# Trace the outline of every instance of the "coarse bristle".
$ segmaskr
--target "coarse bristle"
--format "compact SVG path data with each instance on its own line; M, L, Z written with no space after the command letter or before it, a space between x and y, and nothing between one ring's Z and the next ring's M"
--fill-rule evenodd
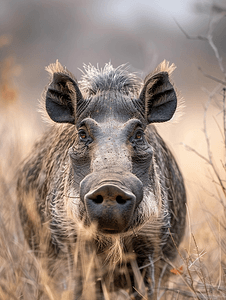
M128 72L129 65L123 64L116 68L113 67L111 63L107 63L103 68L95 67L90 64L88 65L84 65L84 71L81 70L83 74L79 83L82 93L86 95L86 97L97 94L99 91L112 90L116 90L126 94L132 94L136 97L138 97L140 90L142 86L142 79L138 77L135 73Z

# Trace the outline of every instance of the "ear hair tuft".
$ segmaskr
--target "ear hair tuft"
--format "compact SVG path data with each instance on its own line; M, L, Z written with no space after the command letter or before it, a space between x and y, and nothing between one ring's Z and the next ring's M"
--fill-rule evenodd
M50 64L46 67L45 68L46 71L50 74L51 78L51 80L52 80L54 73L60 73L64 74L68 76L76 82L77 82L76 78L74 76L71 72L67 70L67 68L62 66L60 62L59 63L58 58L55 63Z
M169 61L164 60L164 61L159 64L156 68L150 75L153 76L158 73L163 72L167 72L170 78L170 76L171 76L173 72L176 68L175 64L173 63L170 65Z

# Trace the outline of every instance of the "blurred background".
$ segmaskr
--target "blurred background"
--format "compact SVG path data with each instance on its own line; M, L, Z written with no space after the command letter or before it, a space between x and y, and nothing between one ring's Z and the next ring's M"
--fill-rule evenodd
M38 111L38 101L49 78L45 66L58 60L72 72L79 81L84 63L102 66L110 60L115 67L128 62L131 71L136 72L143 78L165 59L175 64L177 68L173 75L173 80L180 96L184 98L185 106L179 120L158 125L159 130L178 160L186 181L192 230L200 237L199 246L211 254L214 237L208 226L208 217L205 212L206 208L219 215L222 209L216 196L216 188L212 186L214 180L210 166L193 151L187 151L186 144L207 158L208 152L206 137L203 131L204 125L205 106L210 99L209 94L213 96L207 112L207 131L213 158L222 177L226 171L220 172L224 158L224 141L221 133L223 124L222 105L222 86L217 80L226 81L222 67L226 67L226 1L170 0L116 0L112 1L96 0L38 0L0 0L0 112L1 140L0 151L2 158L2 169L6 175L11 172L10 166L15 165L20 159L14 154L20 152L20 157L25 157L35 140L46 128ZM205 38L211 32L212 41L217 48L221 59L217 59L214 50ZM13 143L13 151L9 150ZM222 62L221 69L218 61ZM217 79L210 79L209 75Z

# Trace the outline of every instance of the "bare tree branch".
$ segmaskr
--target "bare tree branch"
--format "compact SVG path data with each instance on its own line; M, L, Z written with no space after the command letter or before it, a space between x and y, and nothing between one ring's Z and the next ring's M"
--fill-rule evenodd
M198 67L198 70L200 70L204 76L208 78L224 85L226 85L226 81L223 81L211 75L205 73L201 68L202 67Z
M197 40L201 40L208 41L207 37L198 35L199 36L190 36L180 25L174 17L175 24L176 23L179 28L183 33L186 37L188 39Z

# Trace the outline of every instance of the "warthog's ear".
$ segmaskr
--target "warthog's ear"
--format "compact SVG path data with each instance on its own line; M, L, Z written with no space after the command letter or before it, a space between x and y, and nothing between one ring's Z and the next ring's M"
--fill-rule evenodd
M144 105L145 109L145 113L146 119L148 123L163 122L167 121L171 119L176 109L177 105L177 98L176 93L173 86L169 80L169 74L175 69L174 65L169 66L169 63L164 61L156 70L154 74L155 75L151 74L146 77L144 82L144 86L140 95L140 99ZM155 73L159 70L160 72Z
M45 104L46 110L51 119L56 122L61 123L68 123L75 124L76 108L83 99L82 95L79 89L75 79L73 75L57 61L55 64L52 64L45 69L52 74L51 82L48 87L46 93Z

